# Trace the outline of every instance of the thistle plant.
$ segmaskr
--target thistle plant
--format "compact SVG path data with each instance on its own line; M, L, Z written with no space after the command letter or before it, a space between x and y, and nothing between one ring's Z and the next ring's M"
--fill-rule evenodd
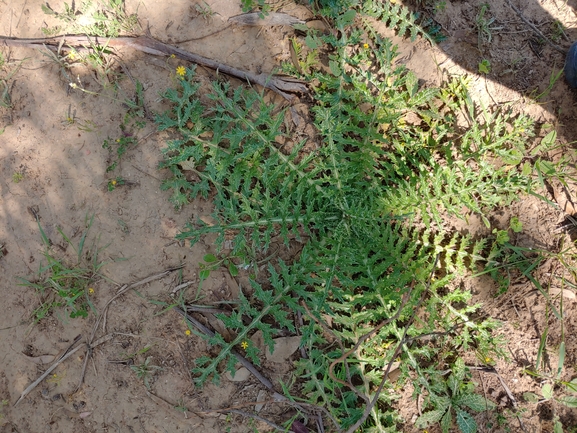
M232 250L229 255L250 266L251 287L243 287L233 314L218 316L235 337L228 342L220 333L206 339L220 350L217 356L199 358L193 371L198 385L220 378L222 365L233 372L235 360L231 349L242 350L258 366L261 355L253 345L241 345L258 330L262 331L266 345L273 351L275 334L300 334L307 357L297 360L293 379L280 385L285 393L325 408L336 429L355 429L360 422L365 431L393 431L401 420L394 412L395 390L388 384L375 396L391 358L401 357L401 380L409 380L410 371L423 371L434 357L446 365L454 363L447 354L473 349L482 360L504 355L493 333L498 323L471 319L480 306L469 304L471 293L450 287L451 280L500 259L504 244L491 235L477 240L446 229L446 216L464 217L477 213L489 227L488 211L534 189L533 166L525 157L534 126L528 117L513 115L508 106L494 112L472 103L464 78L454 78L440 88L422 88L414 74L395 63L396 49L391 42L371 32L371 45L362 43L361 32L349 28L356 15L347 11L335 18L340 33L314 37L332 47L328 73L311 65L306 77L314 80L312 115L319 142L298 135L285 119L286 111L266 102L261 93L225 82L214 82L208 93L202 93L193 68L188 68L176 87L163 94L172 107L156 119L160 130L173 129L179 137L166 143L160 168L171 172L162 185L178 209L199 197L213 200L213 224L191 220L177 237L194 244L207 235L216 234L217 254L228 244ZM268 253L274 236L286 244L298 238L303 248L290 262L270 258L267 272L256 275L256 261ZM439 346L422 342L422 336L436 334ZM378 398L367 420L363 410L373 398ZM429 381L413 383L417 389L433 389ZM294 325L297 312L305 319L301 325ZM449 400L461 395L450 386ZM455 120L465 118L468 124L462 126ZM452 400L456 411L462 407Z

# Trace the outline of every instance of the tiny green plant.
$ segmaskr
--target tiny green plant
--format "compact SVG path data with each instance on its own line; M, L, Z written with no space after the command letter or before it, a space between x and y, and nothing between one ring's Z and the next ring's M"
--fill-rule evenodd
M109 139L104 140L102 147L109 150L111 155L112 162L108 165L106 169L106 174L116 169L120 163L122 157L130 148L134 148L138 143L138 139L130 133L125 133L121 137L114 139L107 138Z
M9 109L13 107L12 106L10 95L10 86L7 80L3 79L1 80L0 81L0 107Z
M46 263L40 265L36 279L19 278L20 285L34 289L40 298L40 306L34 310L34 321L40 321L50 313L63 311L69 318L87 317L90 311L96 311L90 298L95 294L94 286L97 281L104 278L100 271L106 262L100 261L99 256L103 248L98 245L98 239L94 240L89 247L86 243L88 234L94 219L94 215L85 220L86 226L77 245L58 227L58 231L63 239L63 243L57 246L47 237L38 219L38 225L44 247L43 253ZM68 257L63 252L70 247L74 253L73 257Z
M41 5L42 10L45 14L53 16L63 23L61 26L51 27L43 27L42 30L45 35L50 36L63 32L74 34L85 34L104 37L116 37L123 33L133 33L138 27L138 20L136 14L126 14L123 0L108 0L102 2L82 1L77 8L74 1L69 5L64 2L64 10L59 12L50 7L48 3Z
M563 74L563 68L557 71L553 70L549 78L549 81L546 88L540 94L538 88L531 92L530 97L536 101L539 101L548 96L555 85L559 80Z
M22 171L18 171L12 174L12 182L15 183L20 183L24 178L25 177L23 172Z
M266 0L241 0L242 8L243 12L251 12L256 10L260 13L261 17L267 16L271 9L271 5L267 3Z
M543 403L550 400L553 400L560 404L570 408L577 408L577 379L573 379L572 381L568 382L559 381L558 384L562 389L561 396L554 396L554 386L549 382L543 384L540 391L541 395L529 392L524 393L523 395L526 400L533 403Z
M470 380L470 372L465 365L462 359L458 358L451 370L450 374L446 380L442 377L433 377L426 385L429 395L425 399L428 406L432 406L432 410L426 412L418 418L415 424L418 428L425 428L434 423L440 423L442 433L448 433L453 425L453 416L461 433L477 433L477 423L469 410L480 412L493 409L496 405L480 395L474 393L475 386Z
M482 74L489 74L491 71L491 64L489 60L488 59L484 59L479 63L478 68L479 72Z
M152 356L148 356L143 363L136 365L129 366L135 373L138 378L143 380L145 386L149 391L151 388L150 381L151 379L157 371L162 370L162 368L158 366L151 364Z
M202 3L196 3L194 7L195 7L195 11L208 23L212 22L212 18L215 14L210 5L204 1Z
M550 37L553 41L558 43L563 37L566 37L565 28L562 22L558 20L554 20L552 24L551 35Z
M496 18L488 16L490 7L488 3L483 3L480 7L475 19L475 25L477 29L478 39L478 45L480 49L484 46L491 43L493 38L493 32L501 30L503 28L500 26L494 25Z
M119 166L123 157L127 151L137 146L139 141L136 135L136 131L143 128L145 124L144 118L145 114L142 83L136 79L135 84L135 95L133 99L125 99L124 104L128 109L120 126L121 136L115 139L107 138L102 145L103 148L109 150L109 162L105 172L108 173L115 171ZM108 184L109 192L117 187L125 183L123 177L117 176L116 179L110 180Z
M209 276L211 272L221 267L225 267L233 277L238 275L238 268L235 264L232 257L217 258L214 254L208 254L203 257L204 262L199 265L200 272L199 277L202 280L206 280Z
M555 383L547 382L543 384L540 391L541 396L531 392L526 392L522 395L527 402L541 404L549 401L553 401L558 404L570 409L577 409L577 379L574 379L570 382L557 381L557 384L562 388L561 395L555 395ZM554 428L554 432L563 432L563 425L555 408L553 408L554 414L553 418Z
M126 183L125 179L119 176L116 176L118 177L112 179L107 182L107 190L110 192L114 191L114 190L123 185Z

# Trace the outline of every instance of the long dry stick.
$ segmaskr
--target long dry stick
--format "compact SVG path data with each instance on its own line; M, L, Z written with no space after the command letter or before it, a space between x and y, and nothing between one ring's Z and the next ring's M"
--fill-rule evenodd
M519 9L512 4L510 0L506 0L509 7L514 10L521 20L527 25L528 25L535 34L547 42L552 48L566 56L567 50L562 48L555 44L547 37L534 25L530 22L528 20Z
M288 77L264 73L256 74L236 68L164 43L149 36L106 38L93 37L89 36L65 35L47 38L13 38L0 36L0 45L25 47L38 49L48 46L54 47L61 46L80 48L85 48L97 46L104 46L114 48L131 48L156 56L174 56L250 82L250 83L257 84L274 91L288 100L292 100L293 96L286 92L294 92L305 93L309 90L302 81Z
M19 398L14 405L15 406L19 404L25 397L27 395L46 377L61 363L71 356L85 345L81 345L73 349L74 346L80 341L82 336L78 335L72 343L56 361L37 379L24 390Z
M35 381L25 389L18 400L14 405L15 406L19 404L30 392L60 364L79 350L84 347L93 348L98 346L104 343L112 338L114 334L110 334L102 337L95 341L90 345L86 343L82 344L77 347L73 349L73 348L81 339L81 335L77 336L73 342L53 364Z
M232 349L231 352L244 367L248 370L266 387L273 392L273 400L279 403L289 404L305 413L308 412L303 408L308 407L312 409L321 411L333 422L339 432L339 424L326 408L306 403L298 403L290 400L286 397L276 392L271 381L265 377L256 369L252 363L237 352L236 350ZM205 326L197 320L178 307L173 307L173 310L182 316L191 324L204 334L213 337L216 333Z
M271 381L262 375L254 366L254 365L235 350L231 349L230 353L235 356L240 363L249 371L266 387L273 392L274 398L280 401L288 399L276 391ZM173 310L182 316L203 333L211 337L215 337L215 332L205 326L193 317L177 307L173 307Z

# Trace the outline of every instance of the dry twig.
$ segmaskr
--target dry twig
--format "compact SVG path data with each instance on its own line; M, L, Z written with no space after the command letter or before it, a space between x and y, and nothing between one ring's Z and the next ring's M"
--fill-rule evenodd
M256 74L236 68L164 43L149 36L106 38L83 36L72 36L65 35L56 37L23 39L0 36L0 45L26 47L39 49L47 46L55 48L63 45L67 47L80 48L88 46L105 46L113 48L132 48L150 54L158 56L174 56L212 69L254 84L257 84L274 91L289 101L294 97L286 92L295 92L306 93L308 90L304 82L292 78L264 73Z

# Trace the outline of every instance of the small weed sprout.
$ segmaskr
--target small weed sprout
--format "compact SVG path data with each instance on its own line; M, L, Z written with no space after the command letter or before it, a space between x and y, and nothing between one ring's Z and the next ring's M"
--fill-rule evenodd
M491 71L491 65L489 60L488 59L484 59L479 63L478 68L479 72L482 74L489 74Z
M442 432L449 433L453 423L453 415L461 433L475 433L477 429L477 424L474 418L468 411L472 410L478 412L494 409L496 405L482 396L474 393L475 386L470 380L471 375L461 358L458 358L447 379L439 375L430 377L428 382L424 385L428 392L428 396L425 401L427 406L433 406L432 410L426 412L417 419L415 424L417 428L425 428L434 423L440 423Z
M212 17L216 14L212 9L210 5L204 1L202 3L196 3L194 6L196 13L200 15L204 19L206 23L208 23L212 22Z
M564 25L558 20L554 20L552 24L551 37L550 35L551 40L557 43L563 38L567 38Z
M152 365L150 364L152 357L150 356L141 364L129 366L135 372L137 377L143 380L145 387L149 390L151 389L150 384L150 380L156 371L162 370L162 368L158 366Z
M100 271L106 262L100 261L99 256L103 248L98 246L98 239L94 240L91 246L87 247L86 243L88 234L94 219L94 215L86 220L86 228L80 238L79 243L75 246L70 238L58 227L58 231L65 242L57 248L45 233L40 224L40 220L37 220L44 248L43 254L47 263L40 265L36 280L20 278L20 285L33 288L39 297L40 301L40 306L36 308L33 315L36 322L40 321L52 312L63 310L69 318L86 317L90 311L95 309L90 298L90 289L94 287L94 283L104 278ZM73 258L66 257L63 253L58 255L58 251L65 250L70 247L75 253Z
M123 185L126 183L125 179L119 176L115 178L108 181L107 186L107 190L110 192L114 191L117 188Z
M110 155L109 164L106 169L106 173L113 172L118 168L125 153L138 145L138 139L135 134L137 130L144 128L145 124L144 120L145 112L143 92L143 87L141 81L135 81L136 85L136 90L134 99L127 99L123 102L128 109L126 114L120 127L122 134L119 138L113 139L109 138L105 140L102 146L105 149L109 150ZM117 187L126 183L122 176L118 176L108 182L108 190L111 191Z
M12 178L12 182L15 183L20 183L24 178L24 174L22 171L18 171L18 172L13 173Z
M83 1L77 9L73 1L70 6L64 2L64 11L58 12L50 7L47 2L41 6L44 13L55 17L62 22L61 26L51 27L43 27L42 32L47 36L52 36L59 33L64 32L71 34L85 34L103 37L118 37L122 32L130 34L135 32L138 27L138 19L136 14L129 15L125 12L123 0L109 0L95 4L91 1Z
M271 5L265 0L241 0L243 12L251 12L257 10L260 14L261 18L267 15L271 10Z
M492 41L494 31L498 31L503 28L499 26L493 26L496 19L493 17L488 17L489 7L487 3L481 4L481 6L476 16L475 21L475 25L477 29L478 37L478 45L480 50L484 45L490 44Z

